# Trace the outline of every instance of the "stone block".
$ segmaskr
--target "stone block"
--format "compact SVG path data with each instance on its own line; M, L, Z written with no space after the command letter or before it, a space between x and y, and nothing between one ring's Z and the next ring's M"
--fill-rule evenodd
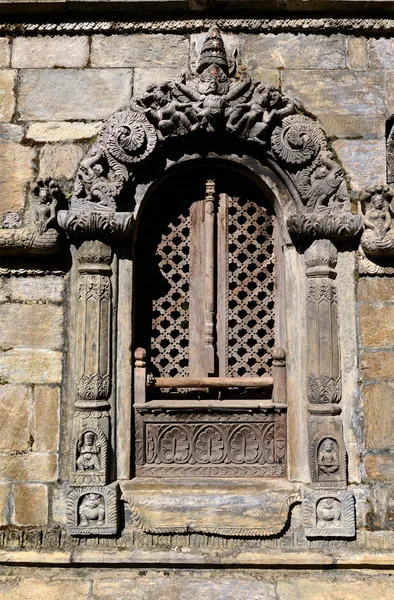
M60 387L39 386L35 386L34 391L34 416L33 439L34 437L33 448L34 451L58 451L59 447L60 408Z
M372 597L380 600L391 600L394 596L394 583L389 579L383 580L375 580L369 577L367 583L364 578L352 581L336 580L328 580L327 574L322 573L308 579L300 577L296 579L279 581L277 586L278 600L370 600Z
M358 282L358 299L362 302L394 302L394 278L368 277L361 277Z
M394 347L394 306L390 305L366 304L359 307L359 318L361 345L365 347L378 348Z
M47 384L57 384L61 382L62 372L62 353L58 351L39 349L14 348L6 351L0 352L0 380L7 383Z
M70 179L74 178L80 161L84 154L84 149L74 144L65 144L61 145L57 144L47 144L40 150L40 157L39 176L42 178L52 177L54 179Z
M65 280L61 277L49 275L44 277L28 277L18 278L14 277L6 280L6 292L8 297L11 301L28 303L35 302L43 302L62 303L65 284Z
M369 39L369 57L370 69L393 69L394 63L394 40L390 38Z
M15 485L14 514L13 522L17 525L46 525L48 521L48 489L46 485L40 484Z
M239 577L234 573L232 576L222 577L193 577L187 576L177 577L149 576L142 578L127 579L121 578L110 580L98 580L93 583L93 589L92 600L112 600L119 597L123 600L155 600L159 598L175 600L194 600L199 597L205 600L244 600L244 598L263 600L277 600L274 584L255 579Z
M9 66L10 58L10 46L8 38L0 38L0 68L4 68Z
M394 449L394 404L393 400L394 394L394 383L392 384L372 384L363 386L362 393L364 413L365 449Z
M23 128L17 125L6 123L0 123L0 143L5 142L11 141L20 142L23 137Z
M132 71L127 69L88 69L84 70L72 69L29 69L21 71L20 78L18 108L21 120L45 120L50 121L57 120L80 119L96 120L107 118L114 112L128 104L131 95Z
M6 122L10 121L13 115L15 106L14 89L15 75L16 71L8 70L2 70L0 73L0 122Z
M386 99L388 115L391 116L394 112L394 71L392 70L386 72L386 93L387 99Z
M35 155L34 149L11 142L9 143L0 143L0 214L9 211L17 211L23 209L25 202L25 191L27 184L33 177L33 166L32 161Z
M367 187L378 186L384 184L386 180L386 168L385 145L384 139L368 140L361 139L351 140L346 140L342 139L334 141L333 146L349 178L352 189L356 192L360 192Z
M346 69L346 37L342 35L333 35L329 36L283 33L278 35L272 34L244 35L242 51L243 62L248 69L253 69L261 63L267 69L274 68L297 69Z
M391 351L365 351L361 353L361 362L362 376L364 381L371 380L394 380L394 353Z
M365 456L365 469L367 478L375 481L384 482L392 482L394 479L394 454L390 453L384 453Z
M31 398L31 388L19 385L0 385L0 451L4 450L13 451L24 451L28 449L30 432L29 427L29 421Z
M316 116L329 115L374 115L385 114L384 89L383 72L358 72L342 70L329 70L325 71L315 70L285 70L282 74L282 85L283 93L293 98Z
M109 36L97 35L92 37L91 54L91 67L136 67L149 69L157 67L171 67L183 70L188 66L189 43L185 35L159 34L136 34L128 36L113 35Z
M134 71L134 77L133 94L135 95L144 93L149 85L156 84L160 84L179 75L179 69L175 68L153 68L149 69L137 68Z
M344 138L384 138L385 134L385 117L382 115L366 117L362 116L337 116L323 115L319 120L323 128L329 137Z
M0 579L0 600L83 600L89 597L89 581L81 580L74 577L69 579L56 577L56 580L50 580L41 574L36 577L11 578L5 577Z
M1 344L3 348L14 347L22 347L26 348L34 347L54 349L60 349L63 344L63 310L60 306L48 304L43 305L3 304L0 307L0 320Z
M52 518L54 523L59 525L66 526L67 524L67 499L69 492L69 488L61 487L55 487L52 491L51 510L52 508Z
M36 482L45 482L56 481L58 474L58 454L40 453L33 452L24 454L0 454L0 479L7 480L27 481Z
M97 134L102 124L101 121L92 123L76 122L66 122L54 121L56 122L40 123L34 123L29 126L26 135L26 139L41 142L49 142L81 140L89 140Z
M6 483L0 483L0 526L6 525L8 520L7 515L7 498L9 490L9 485Z
M81 36L67 36L56 36L18 37L13 41L12 60L12 66L15 68L45 68L68 67L82 67L86 66L88 60L89 52L88 38Z
M360 37L349 37L348 42L348 58L347 65L349 69L359 70L363 70L368 68L368 57L367 42L366 38Z

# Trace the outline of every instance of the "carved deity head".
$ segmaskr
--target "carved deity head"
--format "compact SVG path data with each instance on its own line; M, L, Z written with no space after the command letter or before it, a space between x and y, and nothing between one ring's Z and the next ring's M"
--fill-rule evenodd
M99 494L93 493L89 493L84 496L82 500L81 506L86 507L92 509L96 508L100 505L101 501L101 495Z
M360 197L361 206L364 214L368 209L380 212L385 212L389 210L391 202L394 196L394 192L388 185L384 185L376 188L371 188L366 190Z

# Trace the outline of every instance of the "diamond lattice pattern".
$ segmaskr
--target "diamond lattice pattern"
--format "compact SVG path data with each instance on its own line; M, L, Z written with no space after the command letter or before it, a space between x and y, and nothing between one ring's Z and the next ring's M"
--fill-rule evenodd
M228 213L229 241L229 263L228 352L228 376L260 376L270 373L274 341L275 307L275 262L273 238L274 225L273 216L268 213L265 207L243 198L229 198Z

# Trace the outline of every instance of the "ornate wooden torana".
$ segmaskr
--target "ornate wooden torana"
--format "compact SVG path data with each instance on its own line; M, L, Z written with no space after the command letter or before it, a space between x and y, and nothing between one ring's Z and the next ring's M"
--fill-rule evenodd
M0 235L0 246L9 251L54 251L62 229L75 247L73 290L75 305L74 324L76 339L73 391L74 411L70 450L69 532L74 535L113 535L117 528L117 482L121 482L123 499L129 503L136 526L146 532L199 531L224 535L251 536L278 535L285 527L291 506L302 499L300 483L288 481L286 432L288 427L287 410L285 311L283 244L296 243L300 254L305 250L307 290L305 301L307 320L307 387L305 395L309 420L299 426L308 430L311 486L305 493L305 524L308 537L347 537L355 535L353 495L347 489L346 456L341 417L341 387L336 278L336 244L355 237L362 229L362 217L352 213L344 176L320 126L277 89L252 79L235 61L229 65L220 31L213 25L204 41L196 71L151 87L106 121L98 136L80 164L67 210L57 211L57 227L53 229L55 184L39 181L34 195L42 200L34 210L36 229L4 223ZM137 240L144 230L147 242L156 235L156 274L168 296L166 303L149 294L150 276L138 284L150 302L153 318L149 327L155 334L149 347L138 347L131 334L131 294L133 277L129 261L119 262L119 257L128 257L134 220L138 221ZM154 197L155 184L190 161L203 172L204 192L194 203L182 205L181 182L173 191L174 199L153 222L151 236L143 224L144 197ZM251 171L250 179L271 181L266 204L251 192L230 193L219 168L233 163L236 174ZM199 506L216 507L222 513L219 520L203 517ZM148 274L153 261L139 259L140 269ZM171 346L163 324L166 319L173 332ZM134 380L131 376L131 346L135 351ZM237 504L237 516L222 507ZM161 220L167 227L166 238L160 232ZM131 460L131 446L135 447L135 466ZM131 428L133 399L135 424ZM200 339L199 353L192 350ZM259 299L251 305L249 295Z

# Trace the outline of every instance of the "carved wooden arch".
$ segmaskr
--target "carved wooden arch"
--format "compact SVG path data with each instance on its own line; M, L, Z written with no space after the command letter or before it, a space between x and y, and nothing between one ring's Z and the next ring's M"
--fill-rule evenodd
M213 27L204 43L196 73L150 87L145 94L132 98L130 107L117 112L106 121L94 143L80 163L67 211L59 211L57 217L59 226L78 241L77 269L76 332L80 335L73 426L74 437L85 425L93 430L101 429L109 441L114 427L111 400L115 395L111 366L111 328L113 324L114 295L111 259L113 246L131 231L143 197L174 164L203 158L223 161L224 155L212 150L218 143L232 149L224 158L263 181L266 188L276 186L272 199L291 238L306 240L311 244L306 253L308 339L308 384L319 390L317 396L308 388L308 432L311 441L326 428L327 422L336 423L340 432L341 393L323 394L325 389L331 390L339 375L338 331L335 280L336 251L330 240L350 239L361 230L361 218L352 213L344 175L330 148L324 132L312 118L303 114L293 102L274 88L252 80L246 71L230 70L219 30ZM117 444L129 443L131 411L130 399L122 392L117 400ZM108 530L95 522L78 531L78 498L84 493L82 488L71 493L69 516L70 532L86 535L90 533L108 535ZM118 320L118 356L131 365L130 347L131 330ZM278 507L300 500L298 483L278 494ZM130 452L117 458L117 478L127 480L130 476ZM131 280L130 267L123 265L122 289L117 297L124 300L123 310L131 309L125 274ZM83 381L98 381L91 394L84 393ZM81 325L86 310L90 310L90 329L86 332ZM329 336L317 343L319 332L329 322ZM131 382L124 373L117 380L118 392L121 379L124 391ZM110 481L107 473L104 484L89 490L99 495ZM282 529L289 513L278 508ZM135 205L131 207L125 192L134 190ZM333 347L329 362L324 362L324 351ZM131 506L136 503L137 489L128 501ZM146 496L146 490L140 489L141 503ZM145 361L142 356L137 358L143 370ZM235 535L249 535L240 528ZM273 490L259 491L267 497ZM315 360L316 353L321 355L322 360ZM126 500L128 491L122 488Z

